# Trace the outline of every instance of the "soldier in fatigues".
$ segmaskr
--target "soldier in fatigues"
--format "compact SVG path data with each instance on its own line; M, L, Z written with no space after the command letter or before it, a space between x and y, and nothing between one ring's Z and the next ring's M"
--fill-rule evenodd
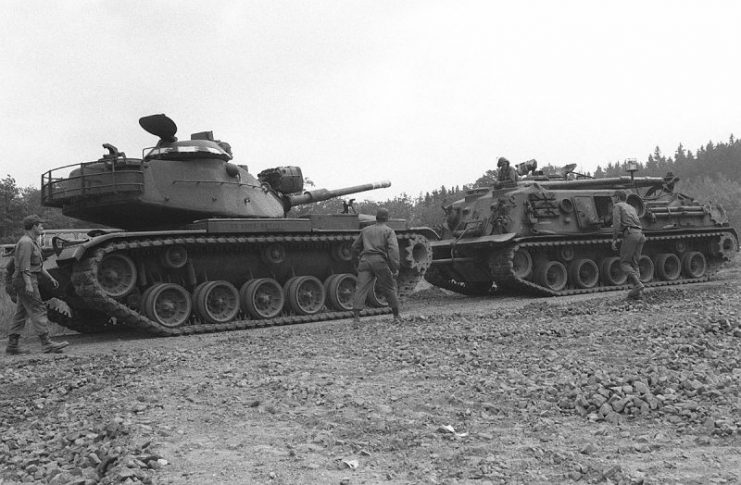
M19 348L19 339L28 318L35 332L40 337L43 353L59 353L69 344L65 342L54 342L49 339L48 328L48 321L46 307L40 296L38 285L39 276L46 278L55 288L60 284L43 267L43 258L41 249L38 243L38 237L44 234L43 221L36 215L30 215L23 219L25 233L19 240L15 247L14 258L14 272L12 281L17 294L17 304L16 311L9 329L9 339L6 353L11 355L24 354L29 352Z
M501 157L498 159L497 180L503 187L513 187L517 185L517 173L515 168L511 166L509 160L504 157Z
M376 224L364 228L353 243L352 252L354 259L359 257L358 278L353 303L354 322L359 323L359 313L363 309L368 292L372 290L375 277L377 280L376 286L385 297L394 314L393 323L400 323L399 306L395 276L398 275L400 258L398 244L394 230L387 226L388 216L388 210L384 208L379 208L376 215Z
M629 299L641 299L644 286L640 279L638 262L646 239L642 231L642 227L635 209L627 201L626 191L618 190L614 193L613 224L613 234L612 249L617 251L618 238L622 235L622 242L620 246L620 261L621 267L627 276L633 287L628 294Z

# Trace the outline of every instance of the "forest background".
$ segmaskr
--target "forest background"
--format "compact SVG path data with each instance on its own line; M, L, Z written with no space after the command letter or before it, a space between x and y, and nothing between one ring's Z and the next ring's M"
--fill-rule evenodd
M728 141L716 143L710 142L694 151L687 150L680 144L671 156L664 155L658 146L644 161L640 161L637 176L663 176L670 171L679 178L678 191L691 196L702 203L709 202L721 205L727 212L732 227L741 228L741 142L731 135ZM374 214L377 207L382 206L387 207L394 218L405 218L414 226L426 226L438 229L444 220L442 206L463 197L464 191L475 186L486 186L492 183L496 172L495 161L490 162L492 168L485 171L480 178L464 186L441 187L413 196L404 193L386 201L375 201L363 200L354 204L354 208L361 213ZM47 221L46 228L53 229L100 227L86 222L63 216L60 209L41 206L40 188L34 187L18 187L14 178L9 173L0 183L0 244L14 243L23 232L21 221L27 214L36 213ZM307 212L328 214L340 212L343 207L343 199L334 199L313 205L298 207L292 210L291 216L299 216ZM597 167L594 174L584 174L599 178L626 175L626 162L617 162Z

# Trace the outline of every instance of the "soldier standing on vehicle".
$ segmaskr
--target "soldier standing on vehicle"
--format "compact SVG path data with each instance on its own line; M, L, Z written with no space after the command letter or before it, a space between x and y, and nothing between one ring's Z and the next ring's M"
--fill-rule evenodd
M41 298L38 285L39 276L45 277L55 288L60 284L43 267L43 257L41 249L38 243L38 238L44 234L43 222L38 215L29 215L23 219L25 234L20 238L15 247L14 258L14 271L12 282L17 294L17 304L16 311L9 329L9 339L6 353L12 355L25 354L29 351L20 349L19 344L20 335L24 328L27 319L29 319L42 344L42 351L46 353L60 353L69 342L54 342L50 340L48 332L48 320L46 307Z
M615 203L613 209L613 234L612 249L617 251L618 238L622 235L622 242L620 246L620 264L632 285L632 289L628 292L628 299L641 299L644 287L641 281L638 263L646 239L636 211L627 201L627 192L618 189L614 194Z
M508 159L501 157L498 160L497 181L503 186L508 187L512 187L516 186L517 182L517 176L516 169L512 167Z
M388 210L384 208L379 208L376 215L376 224L364 228L352 244L352 254L355 259L359 258L357 285L353 300L354 323L360 323L360 311L363 309L368 292L373 290L374 280L381 294L385 296L394 316L393 323L401 323L395 278L398 274L399 268L399 249L395 231L386 224L389 216Z

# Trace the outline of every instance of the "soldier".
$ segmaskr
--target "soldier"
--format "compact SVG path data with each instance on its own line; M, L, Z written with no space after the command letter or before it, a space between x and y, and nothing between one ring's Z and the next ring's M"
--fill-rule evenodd
M517 183L517 175L515 167L511 167L509 160L501 156L498 160L497 181L503 186L515 186Z
M679 177L674 176L673 172L668 171L664 178L664 182L662 185L663 190L668 193L673 193L675 185L679 181Z
M377 281L377 287L386 299L393 312L393 323L401 323L395 278L398 274L399 268L399 249L395 231L386 224L389 215L387 209L379 208L376 215L376 224L364 228L353 243L352 248L353 257L357 260L359 258L357 285L353 300L354 323L360 323L359 313L363 309L366 298L374 283L374 276Z
M48 330L48 321L46 307L40 296L38 285L39 275L44 277L56 288L60 284L43 267L43 258L41 249L38 243L38 238L44 234L43 221L36 215L29 215L23 219L23 225L26 232L19 240L15 247L14 260L14 272L12 281L17 294L17 304L16 311L9 329L9 339L6 353L12 355L25 354L29 351L20 349L19 344L20 335L28 318L41 341L43 353L61 353L62 349L67 346L69 342L54 342L49 339Z
M627 201L627 192L618 189L614 194L615 203L613 209L613 233L612 250L617 251L618 238L622 235L622 242L620 248L620 261L621 267L627 276L633 287L628 294L628 299L641 299L644 286L640 279L638 263L646 238L642 231L642 227L635 209Z

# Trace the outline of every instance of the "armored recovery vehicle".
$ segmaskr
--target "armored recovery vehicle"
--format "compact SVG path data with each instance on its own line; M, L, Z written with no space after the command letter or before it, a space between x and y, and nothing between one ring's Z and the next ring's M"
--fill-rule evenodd
M445 231L442 240L432 241L433 261L424 278L434 285L468 295L490 294L501 290L539 296L553 296L627 289L625 274L620 267L619 255L611 249L613 194L618 188L628 192L628 201L638 212L647 239L639 262L640 278L647 287L691 283L705 280L725 261L732 259L738 250L738 237L722 207L701 203L675 190L675 177L635 177L636 166L630 166L630 176L595 179L574 174L572 164L559 173L550 175L535 171L535 166L527 167L525 177L509 187L500 184L468 190L464 198L444 207L446 214Z
M349 213L287 217L292 207L391 185L387 181L332 190L303 190L303 176L300 167L288 166L264 170L254 177L245 166L232 163L231 147L208 132L194 133L189 140L178 141L176 124L164 114L141 117L140 126L160 139L154 148L144 148L142 158L130 158L110 144L103 145L108 151L101 159L53 169L41 176L42 205L61 208L64 215L117 228L99 231L83 241L55 240L56 256L47 261L49 270L60 282L60 289L44 288L42 296L62 298L69 306L71 315L53 314L52 319L76 331L93 332L113 323L142 329L157 335L180 335L349 317L356 276L349 248L362 227L375 221L373 217ZM430 228L410 229L405 221L391 219L388 224L396 230L402 261L398 280L400 297L411 293L432 260L428 237L436 235ZM388 312L383 299L371 291L367 315Z

